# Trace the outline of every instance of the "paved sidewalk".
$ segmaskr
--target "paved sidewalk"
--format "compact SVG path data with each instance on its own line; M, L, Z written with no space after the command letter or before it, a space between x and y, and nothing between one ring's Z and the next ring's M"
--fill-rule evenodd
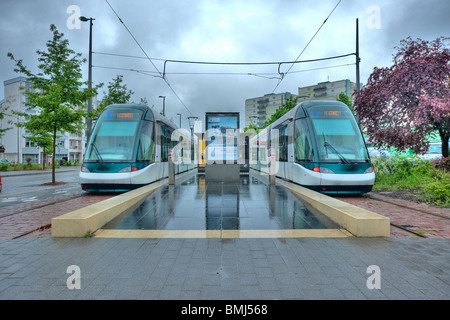
M99 239L93 238L63 239L41 238L35 239L0 240L0 299L163 299L214 300L229 299L233 300L242 299L359 299L450 299L450 242L445 239L366 239L351 238L341 239L135 239ZM71 286L77 284L74 272L67 268L74 265L79 268L80 289L69 289L67 282Z
M7 171L0 171L0 176L4 177L15 176L27 175L44 174L51 174L52 172L51 168L47 168L46 170L27 170ZM63 166L59 168L54 169L56 173L63 172L74 171L78 171L80 170L80 166Z
M442 232L435 234L440 237L426 239L413 237L409 234L396 238L314 238L212 239L120 239L80 238L52 238L49 229L12 240L12 235L0 230L0 300L13 299L64 299L87 300L105 299L114 300L134 299L181 300L224 300L355 299L359 300L380 299L412 299L417 300L439 299L450 300L450 238ZM1 228L9 228L17 233L18 226L22 224L24 232L51 222L52 217L101 200L112 195L100 195L73 199L64 199L44 209L32 209L0 218ZM77 266L81 275L80 289L69 289L67 283L72 274L68 266ZM389 212L381 203L365 202L369 207L402 218L402 212Z

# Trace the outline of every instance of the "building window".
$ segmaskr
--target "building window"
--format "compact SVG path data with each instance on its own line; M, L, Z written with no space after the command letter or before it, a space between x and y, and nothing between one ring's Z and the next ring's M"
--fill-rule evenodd
M38 160L38 154L22 154L22 163L28 163L27 158L32 160L29 162L35 164L39 163Z
M26 140L25 143L25 147L36 147L34 142L32 141Z

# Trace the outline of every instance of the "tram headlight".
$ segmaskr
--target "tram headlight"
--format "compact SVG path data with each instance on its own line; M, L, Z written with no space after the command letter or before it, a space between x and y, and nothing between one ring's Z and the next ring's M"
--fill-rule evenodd
M324 167L314 167L312 170L312 171L317 172L323 173L334 174L334 173L331 169Z
M131 166L130 167L126 167L121 169L122 170L117 171L120 173L125 173L137 171L140 170L137 167Z
M370 173L374 172L374 170L372 166L368 168L367 168L364 173Z
M334 174L334 173L331 169L324 167L320 167L320 172L323 173Z
M89 173L90 172L88 168L84 166L81 167L81 172Z

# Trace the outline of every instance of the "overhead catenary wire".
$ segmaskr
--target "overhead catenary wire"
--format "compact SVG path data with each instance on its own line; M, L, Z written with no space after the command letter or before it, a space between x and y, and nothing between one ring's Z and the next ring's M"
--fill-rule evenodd
M176 97L188 112L192 115L192 113L184 103L172 87L167 78L166 75L179 75L188 74L192 75L201 74L241 75L261 77L269 79L278 79L278 83L272 92L273 94L285 77L289 72L294 73L325 69L352 65L355 63L336 66L324 67L294 71L291 72L292 67L296 64L303 63L321 61L341 58L357 54L355 53L351 53L329 57L305 60L299 60L299 59L339 5L342 0L339 0L335 6L309 41L294 61L251 62L225 62L203 61L177 60L173 59L151 58L146 52L132 33L108 1L109 0L105 0L111 9L139 47L146 57L124 54L119 54L99 52L92 52L96 54L132 58L145 59L150 61L156 71L148 71L128 68L117 68L115 69L135 72L154 77L163 79ZM250 72L244 73L243 72L239 73L211 72L206 73L197 72L185 73L181 72L173 73L166 72L167 63L175 63L213 65L267 65L274 64L278 65L278 77L272 77L268 75L273 75L276 73L254 73ZM158 69L153 60L158 61L164 61L164 66L162 72ZM284 64L290 64L290 66L286 72L281 72L281 66ZM115 67L95 66L99 68L108 68L112 69Z
M335 10L338 7L342 0L339 0L335 7L332 10L329 14L315 33L303 49L299 54L295 60L296 61L298 60L305 51L309 45L328 20L329 18ZM288 74L292 67L293 67L294 63L293 63L286 72L282 74L281 78L272 92L273 94L275 91L281 83L286 75Z
M120 17L108 1L109 0L105 0L105 1L114 13L119 20L121 24L122 24L133 39L139 47L146 57L151 63L156 70L160 75L160 76L165 82L179 101L189 113L189 114L193 115L189 108L188 108L175 91L172 87L170 83L168 81L159 70L143 48L133 34Z
M354 53L349 53L345 54L327 57L312 59L305 60L285 61L281 61L245 62L228 62L206 61L178 60L172 59L152 58L150 59L155 60L164 61L164 67L162 75L163 77L167 74L175 74L166 72L166 66L167 62L186 64L214 65L275 65L292 64L291 68L295 64L315 62L335 59L342 58L356 54ZM121 57L143 59L147 59L146 57L131 55L119 54L99 52L93 52L94 54L116 56ZM277 73L280 74L280 72Z
M247 76L252 76L261 77L269 79L279 79L279 77L273 77L271 76L276 75L279 73L263 73L241 72L172 72L166 74L173 75L224 75ZM127 68L106 66L92 66L98 68L110 69L126 71L135 72L150 76L159 78L156 71L143 70L131 68ZM348 66L355 65L355 63L347 63L349 64L344 64L329 66L306 69L294 71L291 71L291 73L298 73L312 71L327 69L342 67Z

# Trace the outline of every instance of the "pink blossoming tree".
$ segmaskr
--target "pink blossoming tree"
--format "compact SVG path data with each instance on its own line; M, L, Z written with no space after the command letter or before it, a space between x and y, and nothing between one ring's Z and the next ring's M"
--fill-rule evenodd
M402 40L393 60L394 64L390 67L384 68L375 68L368 80L367 85L362 88L360 92L355 93L355 110L360 119L364 129L372 141L378 146L386 145L390 147L395 147L401 150L410 149L419 154L426 152L429 146L428 138L431 133L438 132L442 142L442 157L448 157L448 141L450 137L450 51L448 45L450 38L441 37L431 42L419 39L414 41L409 38Z

